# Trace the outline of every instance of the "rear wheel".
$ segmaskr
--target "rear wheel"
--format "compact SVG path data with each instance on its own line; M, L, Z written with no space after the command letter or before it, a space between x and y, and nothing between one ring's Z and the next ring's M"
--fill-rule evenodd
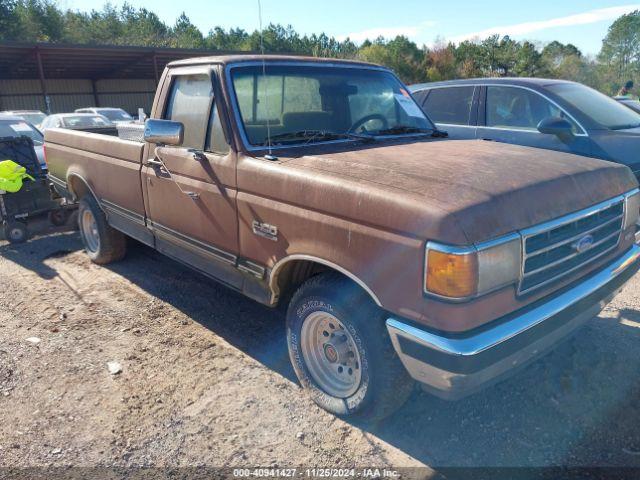
M392 413L406 401L412 390L414 383L405 370L392 347L385 324L385 315L362 290L341 274L328 273L316 276L305 282L293 296L287 314L287 336L290 358L297 376L303 386L318 405L334 414L369 419L380 419Z
M122 259L126 253L126 237L120 232L112 228L107 222L106 216L95 200L92 196L86 196L80 201L78 211L78 221L80 234L84 244L86 252L93 262L100 264L107 264Z
M26 224L19 222L8 222L4 227L4 233L5 239L14 244L23 243L27 241L29 237L28 230Z

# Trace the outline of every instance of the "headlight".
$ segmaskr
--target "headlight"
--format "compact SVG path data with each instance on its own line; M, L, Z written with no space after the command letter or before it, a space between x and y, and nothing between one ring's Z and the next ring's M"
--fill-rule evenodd
M637 189L630 192L625 195L625 219L623 229L625 229L637 223L640 215L640 191Z
M491 241L469 247L457 247L431 242L427 243L425 259L425 274L424 291L428 294L452 300L462 301L490 292L507 285L516 283L520 279L521 261L521 237L517 234L513 234Z

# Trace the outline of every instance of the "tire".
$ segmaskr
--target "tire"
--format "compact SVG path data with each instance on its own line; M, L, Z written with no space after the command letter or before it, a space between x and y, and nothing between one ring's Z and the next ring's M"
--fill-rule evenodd
M68 218L68 212L62 209L56 209L58 210L53 210L49 212L48 217L51 224L58 227L64 226L67 222Z
M336 273L326 273L311 278L302 285L293 296L287 312L287 340L290 358L297 377L317 405L333 414L370 421L382 419L392 413L404 404L413 390L414 384L394 351L386 328L384 312L373 303L368 295L346 277Z
M4 227L4 236L6 240L13 244L17 244L26 242L29 237L29 233L26 224L19 222L7 222Z
M106 216L93 196L86 196L79 202L78 217L78 224L82 240L87 254L93 262L102 265L108 264L122 259L126 253L126 239L125 235L111 227L107 222Z

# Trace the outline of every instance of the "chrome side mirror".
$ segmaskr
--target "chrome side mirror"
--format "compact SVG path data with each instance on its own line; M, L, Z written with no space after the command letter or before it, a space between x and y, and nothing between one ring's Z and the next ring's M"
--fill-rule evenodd
M178 146L182 145L184 138L184 126L181 122L177 122L169 120L148 119L145 121L144 136L144 140L147 142L157 144Z

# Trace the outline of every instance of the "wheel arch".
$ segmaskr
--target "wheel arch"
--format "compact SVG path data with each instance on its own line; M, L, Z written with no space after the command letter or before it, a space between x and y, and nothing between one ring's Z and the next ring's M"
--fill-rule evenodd
M89 193L95 198L100 206L99 198L85 177L80 174L75 172L70 172L67 177L67 187L70 194L72 195L73 199L77 201Z
M296 288L307 279L317 274L330 271L338 272L348 278L356 284L380 307L382 307L380 300L367 284L350 271L331 261L310 255L302 254L293 254L279 260L271 269L269 275L269 288L271 292L271 304L276 305L282 297Z

